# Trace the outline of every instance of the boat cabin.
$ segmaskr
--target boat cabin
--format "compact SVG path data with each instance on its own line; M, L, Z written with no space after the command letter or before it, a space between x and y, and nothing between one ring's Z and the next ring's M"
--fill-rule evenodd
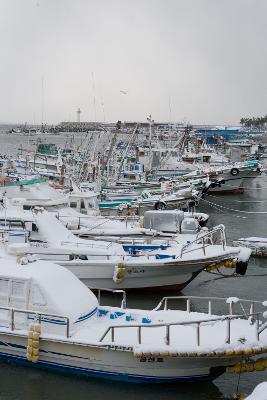
M69 271L63 267L57 265L50 262L36 261L23 265L18 264L12 259L2 259L0 262L0 325L10 327L11 312L9 309L15 309L28 310L28 312L14 312L13 321L15 329L24 329L28 330L29 324L35 320L35 315L33 311L41 313L42 332L65 335L68 323L70 330L70 334L74 332L80 327L82 322L91 318L96 314L98 306L98 301L92 292L88 289Z
M84 214L91 214L91 210L98 209L98 193L97 193L93 191L85 191L83 192L74 192L70 193L69 198L69 203L71 208L76 210L78 212Z

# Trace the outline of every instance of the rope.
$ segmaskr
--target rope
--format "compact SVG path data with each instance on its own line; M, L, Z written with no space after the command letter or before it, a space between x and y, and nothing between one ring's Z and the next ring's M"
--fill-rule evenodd
M206 202L211 205L216 206L223 209L227 209L226 210L240 213L249 214L267 214L267 211L246 211L234 209L228 207L222 206L218 204L214 204L214 203L207 201L209 200L199 199Z
M241 397L239 391L240 378L241 374L241 368L238 375L237 385L236 388L236 392L235 396L237 399L241 399ZM242 363L243 361L243 357L242 355L241 362Z
M238 203L262 203L267 202L267 200L236 200L232 199L230 200ZM221 198L221 196L218 196L212 195L208 193L207 192L207 196L213 197L216 198Z
M237 278L254 277L262 277L267 276L267 274L247 274L243 276L238 275L234 272L233 274L226 275L219 271L217 272L208 271L204 270L204 272L211 274L218 275L221 277L216 279L229 278ZM212 280L214 279L209 279L211 280L205 281L207 282Z
M267 187L262 187L258 188L254 187L256 188L251 188L240 186L239 185L238 189L251 190L260 190L267 189ZM233 185L228 185L225 183L222 185L225 186L230 187L234 189Z
M200 199L200 201L202 201L207 202L210 206L214 208L218 211L222 213L223 213L223 210L218 207L215 207L217 206L213 204L215 203L209 202L209 201L204 199ZM248 218L244 216L232 215L234 217L243 219L247 219Z

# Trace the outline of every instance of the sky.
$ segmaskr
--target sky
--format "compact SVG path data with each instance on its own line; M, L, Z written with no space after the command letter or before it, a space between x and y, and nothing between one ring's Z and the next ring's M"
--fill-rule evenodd
M237 124L241 117L261 116L267 114L267 0L0 0L0 122L38 124L42 122L52 124L70 120L75 121L77 108L81 108L81 121L144 121L150 113L155 121L182 122L196 124Z

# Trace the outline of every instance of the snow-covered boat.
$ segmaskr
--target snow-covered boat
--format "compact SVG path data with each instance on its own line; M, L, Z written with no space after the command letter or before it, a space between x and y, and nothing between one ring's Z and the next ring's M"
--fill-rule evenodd
M212 298L164 298L154 310L128 309L124 298L121 307L101 306L95 295L67 269L47 262L37 261L25 265L17 264L14 259L2 257L0 261L0 283L1 287L0 308L0 359L27 366L46 368L56 371L129 382L152 383L214 379L228 370L235 369L249 357L267 352L267 337L266 324L263 320L264 303L233 298L224 299ZM190 303L195 302L206 301L207 312L194 312ZM184 301L186 311L170 310L170 300ZM218 301L229 309L221 315L215 311L215 305Z
M24 252L30 254L35 254L38 258L53 261L69 269L87 285L94 288L103 287L107 288L136 289L167 288L180 290L188 284L205 268L218 268L223 266L236 267L236 273L245 274L251 250L237 247L230 247L226 245L224 227L219 226L210 231L190 235L192 222L195 228L194 220L186 221L187 233L176 238L163 242L138 243L124 244L100 240L86 240L77 238L63 226L59 220L45 211L36 214L36 225L43 242L30 242L23 251L19 246L19 253ZM211 244L217 239L219 244ZM14 246L14 254L16 254L16 246Z
M249 237L245 238L239 238L238 240L234 241L233 240L233 245L236 246L248 248L252 250L252 255L258 256L262 256L266 257L267 255L267 238L261 237Z

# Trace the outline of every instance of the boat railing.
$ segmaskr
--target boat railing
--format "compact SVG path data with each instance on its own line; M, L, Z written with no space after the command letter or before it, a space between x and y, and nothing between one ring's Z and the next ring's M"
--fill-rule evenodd
M29 236L29 232L24 228L20 230L10 229L4 229L0 228L0 237L2 241L5 241L6 239L6 234L14 232L22 233L24 238L24 242L27 243L28 243Z
M240 306L242 312L244 317L246 317L250 314L256 313L255 307L258 306L264 307L264 304L260 301L245 299L241 299L234 297L225 298L219 297L214 297L192 296L167 296L163 297L156 307L152 311L158 311L162 308L163 310L167 310L169 305L171 301L180 301L178 300L184 301L186 306L186 310L188 313L192 312L192 300L197 300L198 305L203 301L205 301L207 305L207 312L210 316L214 311L214 303L219 301L220 305L228 305L228 311L230 315L234 315L234 307ZM249 308L248 312L244 309L246 304Z
M54 256L67 256L71 257L71 261L77 259L81 256L96 257L99 259L111 260L113 257L113 260L117 262L123 262L129 259L129 257L145 257L149 261L152 257L154 260L157 254L155 254L141 253L137 255L127 254L112 254L90 253L82 252L78 253L72 252L60 252L56 253L48 252L41 252L43 251L38 252L37 248L33 248L35 249L25 251L25 255L29 254L33 254L37 256L49 256L53 257ZM88 259L80 259L82 261L88 261ZM67 260L59 260L62 261L69 261ZM114 256L116 259L114 260Z
M215 234L220 233L220 243L222 246L223 250L225 250L226 243L225 230L225 226L221 224L206 232L207 233L199 232L197 235L195 240L191 241L183 246L181 250L180 257L181 259L183 255L184 254L198 250L202 249L203 250L203 254L206 255L206 247L207 247L213 244L213 239L214 241ZM200 247L196 247L190 248L193 244L200 244Z
M66 326L66 337L69 338L70 336L70 322L68 317L55 314L47 313L42 312L33 310L17 309L19 308L6 307L0 306L0 310L7 311L9 312L10 319L9 322L9 326L11 331L12 331L16 330L15 315L18 314L23 314L28 316L29 318L29 315L33 315L33 320L34 320L41 324L42 323L44 318L50 317L65 321L64 326Z
M187 321L174 322L168 323L144 324L112 325L108 327L100 339L100 342L104 342L103 341L110 332L111 334L111 342L114 343L115 339L115 331L119 329L136 328L137 330L137 340L138 344L142 344L142 330L147 329L159 328L161 327L165 328L165 333L164 337L166 346L171 344L171 327L176 326L196 326L196 342L197 346L201 346L201 327L206 326L211 323L222 322L226 321L226 336L225 341L227 344L231 344L231 321L246 318L241 314L239 315L234 315L222 316L208 319ZM257 341L260 340L259 336L261 332L259 327L260 323L260 313L251 313L247 315L248 319L250 317L256 320L256 331Z
M103 288L99 288L98 287L97 292L98 302L100 306L101 304L101 296L102 292L113 293L118 293L122 295L121 307L122 309L126 309L126 303L127 299L126 297L126 293L124 290L118 289L111 289ZM91 288L91 290L96 290L93 288Z
M62 215L58 212L56 215L56 218L59 219L69 219L74 220L75 218L78 222L78 226L80 226L83 219L84 220L92 220L92 216L86 215L82 216L78 216ZM122 221L128 220L128 222L131 221L138 222L140 217L137 215L131 215L127 216L109 216L108 219ZM106 217L101 217L104 218Z

